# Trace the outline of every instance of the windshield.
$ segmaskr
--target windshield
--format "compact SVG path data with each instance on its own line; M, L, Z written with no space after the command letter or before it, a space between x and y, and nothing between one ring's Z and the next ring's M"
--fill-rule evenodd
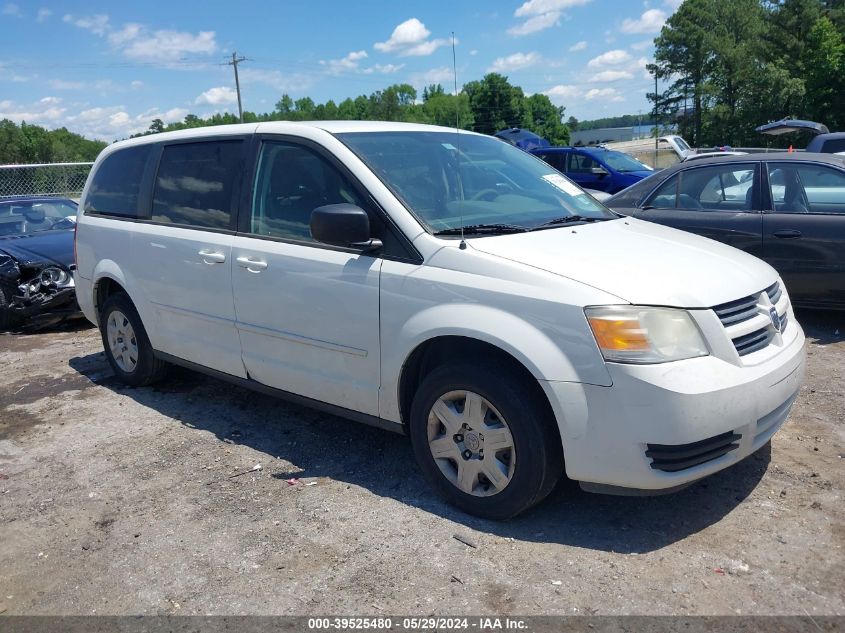
M572 216L601 220L618 217L541 160L495 138L465 133L392 131L387 132L345 133L336 135L369 166L431 232L440 232L465 226L497 224L515 227L534 228L556 219Z
M683 151L685 151L690 150L690 146L686 143L684 139L680 137L676 137L676 142L679 148Z
M17 201L0 202L0 236L25 235L40 232L73 228L76 217L77 209L74 204L64 201Z
M640 162L628 155L621 152L612 151L608 151L601 154L596 154L596 157L602 160L615 171L620 172L651 171L651 168Z

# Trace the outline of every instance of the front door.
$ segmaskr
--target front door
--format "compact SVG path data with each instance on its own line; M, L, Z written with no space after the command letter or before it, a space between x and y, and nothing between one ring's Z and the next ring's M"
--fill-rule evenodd
M378 415L379 363L379 283L381 258L315 242L310 233L311 210L326 204L351 203L366 209L366 203L350 182L330 161L313 149L295 142L266 140L261 146L251 205L233 246L233 291L243 362L249 377L265 385L371 415Z
M764 259L780 272L790 294L795 301L830 307L845 305L845 172L826 165L790 161L769 163L767 167L773 210L763 216Z
M738 164L730 163L697 167L680 171L663 183L634 214L637 218L652 221L690 232L722 242L760 257L762 248L762 217L759 190L759 170L757 164L751 163Z

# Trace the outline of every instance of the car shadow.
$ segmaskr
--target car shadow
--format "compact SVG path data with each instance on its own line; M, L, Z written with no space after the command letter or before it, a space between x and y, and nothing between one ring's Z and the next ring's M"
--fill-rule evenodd
M752 493L766 471L771 457L769 445L736 465L686 489L670 495L652 497L618 497L584 493L575 482L564 479L545 501L512 521L495 522L469 516L444 503L427 484L417 466L407 437L352 422L235 386L225 385L216 379L175 366L161 385L143 388L126 387L116 381L102 353L71 358L70 367L97 384L110 389L189 427L211 432L223 442L244 445L268 456L263 471L281 488L288 485L285 480L292 477L323 477L365 488L377 496L394 499L472 529L516 540L563 544L598 550L626 553L649 552L678 541L719 521ZM294 465L292 469L275 456Z
M813 345L825 345L845 341L845 311L803 309L795 308L795 314L796 318L804 330L807 338Z

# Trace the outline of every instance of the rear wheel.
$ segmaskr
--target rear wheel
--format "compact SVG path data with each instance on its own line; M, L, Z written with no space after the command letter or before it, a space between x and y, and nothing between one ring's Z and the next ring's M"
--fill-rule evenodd
M410 420L410 434L416 458L425 475L447 501L469 513L492 519L510 518L539 502L551 491L562 473L562 453L559 435L538 389L534 388L518 373L502 368L465 365L446 366L433 370L422 382L413 401Z
M114 372L121 381L132 386L143 386L153 383L165 375L167 364L156 358L138 313L128 296L122 292L110 296L105 302L100 314L100 328L106 357Z

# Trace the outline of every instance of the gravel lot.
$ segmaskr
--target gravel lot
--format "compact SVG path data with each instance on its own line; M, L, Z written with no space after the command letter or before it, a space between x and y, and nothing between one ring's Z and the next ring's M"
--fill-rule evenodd
M180 369L158 388L130 389L116 384L102 354L98 332L82 324L0 337L0 613L15 614L770 614L845 614L845 385L845 315L804 311L797 315L808 333L809 373L789 422L767 447L745 461L682 492L664 497L624 498L588 495L566 481L540 506L511 522L495 523L467 517L442 504L422 481L405 438L288 404Z

